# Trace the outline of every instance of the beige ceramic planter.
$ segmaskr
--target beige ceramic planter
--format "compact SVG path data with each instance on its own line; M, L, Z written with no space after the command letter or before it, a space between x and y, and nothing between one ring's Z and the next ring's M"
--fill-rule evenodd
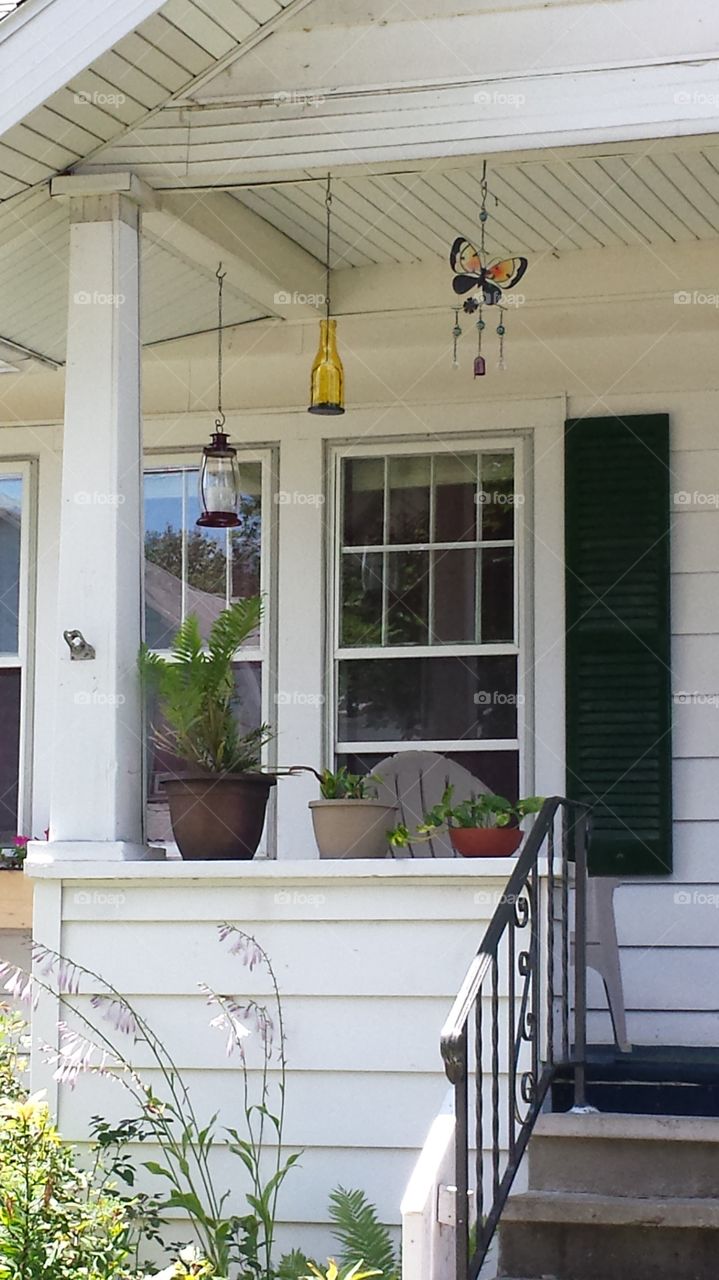
M20 870L0 870L0 929L28 929L32 927L33 881Z
M379 800L367 799L342 799L338 800L317 800L310 803L315 836L321 858L332 859L374 859L387 857L389 849L387 833L396 823L396 806L390 806Z

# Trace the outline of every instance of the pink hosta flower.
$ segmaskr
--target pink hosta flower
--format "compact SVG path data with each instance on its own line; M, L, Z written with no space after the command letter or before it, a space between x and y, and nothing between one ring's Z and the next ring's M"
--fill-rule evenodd
M73 962L38 943L34 943L32 950L33 960L43 978L56 975L58 988L61 994L75 995L79 993L81 976L81 971Z
M102 1074L106 1073L107 1053L65 1024L59 1023L60 1045L57 1051L51 1051L51 1059L56 1065L54 1076L55 1081L64 1084L73 1090L80 1075L85 1073Z
M135 1017L130 1007L122 999L96 994L91 999L91 1006L100 1011L102 1017L113 1025L115 1029L126 1035L136 1038L138 1029Z
M231 936L233 940L230 947L230 954L238 956L251 971L264 959L264 952L260 946L254 938L233 926L225 924L219 927L220 940L224 941Z
M6 962L0 962L0 980L6 979L3 985L5 991L15 999L23 1003L37 1005L37 994L33 997L33 984L31 975L20 967Z

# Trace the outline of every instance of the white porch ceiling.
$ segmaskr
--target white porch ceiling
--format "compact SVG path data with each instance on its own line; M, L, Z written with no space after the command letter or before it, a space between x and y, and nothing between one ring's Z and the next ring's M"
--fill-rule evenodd
M68 295L69 222L66 207L43 190L29 193L24 199L0 207L0 339L10 340L57 362L64 361ZM143 340L150 344L213 328L217 321L217 286L213 273L177 254L169 241L144 237L142 269ZM225 323L233 325L261 318L262 313L255 310L227 280L225 284Z
M186 92L199 76L235 57L285 11L302 7L302 0L204 0L168 0L159 10L94 62L2 136L0 143L0 202L78 164L140 124L181 91Z
M719 144L712 140L701 146L679 145L673 150L651 146L636 150L603 150L595 155L548 152L541 158L493 165L489 171L490 189L499 202L490 201L489 243L492 251L534 253L642 245L668 246L675 243L715 238L719 233ZM481 165L460 169L429 168L424 172L336 179L333 188L332 265L336 269L446 257L454 235L478 236ZM235 197L318 258L324 256L324 182L316 180L257 186L234 191Z

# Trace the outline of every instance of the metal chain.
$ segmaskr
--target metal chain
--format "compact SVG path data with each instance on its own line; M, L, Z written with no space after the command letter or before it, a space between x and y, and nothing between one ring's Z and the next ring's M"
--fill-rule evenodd
M326 214L326 245L325 268L325 301L326 317L329 321L331 313L330 292L330 263L331 241L330 235L331 229L331 206L332 202L331 187L331 176L328 172L327 177L325 200Z
M223 286L225 277L227 273L222 271L222 262L220 262L216 274L216 278L218 282L218 354L217 358L218 380L218 416L215 422L216 429L220 430L224 427L226 419L222 406L223 368Z

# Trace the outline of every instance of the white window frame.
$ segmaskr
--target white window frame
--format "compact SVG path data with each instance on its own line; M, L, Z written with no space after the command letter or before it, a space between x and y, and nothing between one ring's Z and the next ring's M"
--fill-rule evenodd
M240 470L243 463L260 463L262 468L262 546L260 560L260 593L264 603L259 645L238 650L233 663L253 662L262 664L261 718L263 723L275 724L276 718L276 634L277 630L276 565L276 527L277 457L274 448L246 448L236 446ZM155 472L162 473L199 470L198 449L177 449L173 452L146 450L143 459L143 493L145 475ZM274 795L271 795L265 834L258 854L275 857L276 844L276 819ZM277 734L262 750L262 764L267 767L276 764ZM182 614L184 618L186 599L186 565L183 551ZM142 616L144 633L145 605L144 571L142 585ZM226 598L229 593L231 568L228 556L226 584ZM183 488L183 528L185 527L184 494ZM167 658L169 650L156 650ZM144 544L144 502L143 498L143 548Z
M529 527L531 504L528 439L525 432L510 431L490 434L474 432L406 438L386 437L379 441L351 443L334 446L329 470L331 520L328 524L328 599L326 711L325 737L331 768L336 754L390 754L407 749L465 753L518 751L520 793L524 793L534 768L530 756L531 688L530 622ZM344 459L433 455L444 453L488 453L514 451L515 534L514 539L514 612L516 633L513 643L485 644L468 643L352 648L343 648L339 645L342 544L342 466ZM338 673L340 660L463 656L482 657L511 655L517 658L517 734L512 739L409 739L348 742L337 737ZM417 544L419 549L432 549L433 544Z
M18 834L31 834L32 808L32 768L34 685L34 648L32 642L35 630L35 583L37 559L36 551L37 489L37 464L34 459L1 457L0 462L0 474L3 478L20 477L22 484L18 639L18 651L16 655L0 654L0 668L19 670L21 683L19 747L18 758L18 805L17 822Z

